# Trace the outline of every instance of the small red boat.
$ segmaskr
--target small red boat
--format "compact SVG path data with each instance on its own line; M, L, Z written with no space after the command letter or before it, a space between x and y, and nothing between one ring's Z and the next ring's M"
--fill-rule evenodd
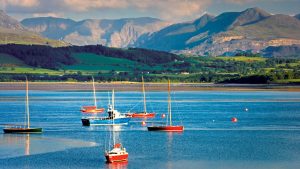
M94 102L94 106L82 106L81 110L79 110L83 113L100 113L104 112L105 109L103 108L97 108L97 104L96 93L95 89L94 78L92 77L93 90Z
M167 124L164 126L149 126L147 127L148 131L158 131L175 132L182 132L184 129L184 127L179 125L177 126L172 125L172 121L171 104L170 87L170 79L168 82L168 117L169 117L167 121Z
M110 151L109 152L105 152L105 156L108 163L120 162L127 161L128 161L128 153L127 153L125 148L119 143L118 143L116 144L115 144L113 149Z
M144 79L142 75L142 86L143 98L144 108L143 112L127 113L126 115L127 117L136 118L154 118L155 116L155 112L148 113L147 111L146 102L146 97L144 83Z
M83 106L80 111L83 113L100 113L104 112L105 109L103 108L98 108L95 106Z

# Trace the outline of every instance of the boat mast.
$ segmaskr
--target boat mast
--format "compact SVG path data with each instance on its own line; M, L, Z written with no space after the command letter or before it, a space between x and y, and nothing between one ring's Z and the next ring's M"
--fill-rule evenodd
M30 128L30 122L29 117L30 119L29 114L29 106L28 91L28 81L26 76L26 106L27 120L27 128Z
M114 98L114 88L112 91L112 108L114 111L114 101L115 103Z
M168 80L168 106L169 120L169 125L172 126L172 119L171 116L172 118L171 113L171 103L170 88L170 80Z
M97 109L97 104L96 95L95 88L94 79L92 75L93 90L94 100L94 104L96 107Z
M144 113L146 113L147 112L146 107L146 98L145 93L144 80L143 75L142 77L142 86L143 94L144 100L143 98L144 104Z
M115 146L115 139L114 126L114 88L112 91L112 105L113 111L112 109L113 113L112 111L113 115L113 119L112 117L113 123L112 129L113 139L113 146Z

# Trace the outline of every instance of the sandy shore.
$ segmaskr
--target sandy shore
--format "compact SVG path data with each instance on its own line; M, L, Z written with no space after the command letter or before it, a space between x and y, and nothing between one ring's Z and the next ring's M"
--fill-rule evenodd
M254 84L256 85L248 84L225 84L193 83L172 83L171 86L172 90L190 91L213 90L236 91L252 91L263 90L286 91L300 91L300 86L292 85L278 85L274 84L270 85L262 84ZM84 90L91 90L93 85L89 82L30 82L30 87L29 85L30 90L54 90L63 91ZM105 91L114 89L121 91L132 91L141 90L141 84L133 82L116 82L112 83L96 83L95 85L97 90L103 90ZM0 90L24 90L25 86L25 82L0 82ZM146 90L155 91L163 91L167 90L167 83L145 83Z

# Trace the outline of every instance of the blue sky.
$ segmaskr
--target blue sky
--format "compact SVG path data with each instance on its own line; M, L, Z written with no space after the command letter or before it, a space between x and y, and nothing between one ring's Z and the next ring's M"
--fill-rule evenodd
M24 18L31 17L48 16L70 18L76 20L81 20L90 18L95 19L101 19L108 18L106 19L132 17L141 17L148 16L170 21L185 21L192 20L199 17L205 13L209 13L215 15L229 11L241 11L247 9L245 8L257 7L261 8L271 13L278 14L278 13L292 15L300 13L300 0L0 0L0 9L4 10L10 15L20 20Z

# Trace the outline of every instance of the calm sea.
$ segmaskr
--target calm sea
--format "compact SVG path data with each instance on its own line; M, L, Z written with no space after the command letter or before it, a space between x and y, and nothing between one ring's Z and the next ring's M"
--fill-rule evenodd
M147 168L164 169L179 168L190 169L220 168L224 169L241 168L245 169L250 168L282 168L293 169L300 168L300 92L253 91L249 92L243 91L236 92L232 91L201 91L197 92L183 91L172 93L172 110L173 124L182 124L186 127L183 133L149 132L140 123L145 120L148 125L163 123L167 120L160 116L167 111L167 92L147 92L147 106L148 112L156 111L157 117L153 119L132 119L129 125L111 128L106 126L90 127L83 127L80 120L82 116L79 106L92 104L92 92L82 92L30 91L30 104L31 126L42 127L44 131L42 134L22 135L3 134L1 126L0 137L0 168L24 168L28 169L35 168L39 169L54 168L121 168L136 169ZM25 91L0 91L0 124L24 124L25 97ZM129 163L105 164L104 151L112 140L112 129L117 140L122 142L129 154ZM142 102L142 94L138 92L120 92L116 91L116 107L120 112L141 111L143 107ZM108 92L97 92L98 105L106 108L108 103ZM236 117L239 121L235 123L230 122L232 117Z

